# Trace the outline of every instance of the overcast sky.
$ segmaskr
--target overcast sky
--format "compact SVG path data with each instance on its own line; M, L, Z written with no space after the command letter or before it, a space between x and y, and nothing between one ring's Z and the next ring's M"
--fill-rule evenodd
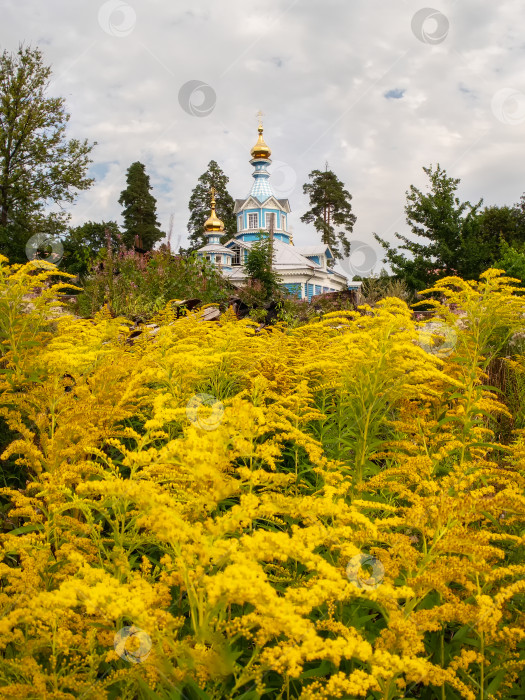
M393 242L395 231L406 233L405 194L411 183L423 188L427 181L421 167L439 162L450 175L461 178L460 197L476 202L482 196L486 204L514 204L525 189L525 3L521 0L430 0L430 7L417 0L268 0L256 3L243 0L200 1L196 0L61 0L2 0L0 48L14 51L20 41L39 46L54 72L51 94L65 96L71 117L69 135L98 142L91 171L97 183L72 206L73 224L120 218L119 195L125 185L125 171L134 160L142 161L151 177L162 227L167 230L171 213L175 216L173 241L185 244L190 192L211 159L215 159L230 178L230 192L234 198L246 197L252 183L249 151L257 139L257 110L264 112L265 139L272 150L273 188L279 196L289 198L293 213L289 218L297 245L316 243L316 230L299 221L309 204L301 189L311 170L324 167L326 160L351 193L357 221L354 231L353 273L376 262L375 272L381 267L381 249L372 236L373 231Z

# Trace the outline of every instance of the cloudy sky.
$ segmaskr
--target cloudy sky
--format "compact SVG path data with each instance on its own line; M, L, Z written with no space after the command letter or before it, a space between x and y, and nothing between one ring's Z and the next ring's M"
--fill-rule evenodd
M381 250L371 235L373 231L393 242L395 231L407 233L404 214L405 194L411 183L424 189L427 181L421 167L439 162L451 175L461 178L460 198L476 201L482 196L486 204L513 204L525 189L525 5L522 0L428 0L430 7L419 0L267 0L257 3L240 0L129 0L23 0L2 0L0 48L15 51L19 42L40 46L54 73L51 94L65 96L71 117L70 136L97 141L92 168L96 183L71 209L74 223L120 218L119 195L124 186L126 169L135 160L143 161L151 177L162 227L167 230L171 214L174 218L173 242L185 243L190 192L211 159L216 159L230 179L232 197L245 197L252 183L249 152L256 139L258 109L264 113L265 137L273 152L273 186L278 196L290 198L295 244L316 243L316 231L299 221L308 203L301 189L310 171L328 163L352 194L355 215L353 270L380 264Z

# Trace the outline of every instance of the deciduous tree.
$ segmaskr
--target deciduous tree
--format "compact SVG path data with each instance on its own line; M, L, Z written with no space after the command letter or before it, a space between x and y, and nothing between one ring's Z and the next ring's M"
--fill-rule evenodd
M121 240L121 234L117 223L113 221L105 222L98 222L88 221L82 225L70 228L63 242L64 252L61 268L70 273L85 277L89 271L90 263L94 260L101 250L107 248L108 243L112 250L116 250Z
M259 240L253 243L248 253L244 267L249 279L253 282L258 282L262 285L266 299L270 299L279 288L280 280L279 276L273 267L273 254L272 243L266 232L261 230L259 233Z
M479 215L482 199L476 204L461 201L456 195L460 180L447 175L446 171L439 164L435 167L422 168L430 180L430 191L426 194L411 184L405 208L408 223L413 233L420 240L414 241L398 233L394 235L404 243L397 249L374 233L376 238L386 251L384 262L390 263L393 273L406 281L411 289L420 290L428 287L439 277L457 274L468 279L478 278L480 272L487 268L491 253L491 242L484 241L480 233L481 220ZM403 250L407 251L411 257L404 256Z
M66 111L64 98L48 96L51 68L45 65L41 51L37 48L20 46L16 53L3 52L0 56L0 250L13 261L26 261L25 246L28 239L35 233L60 235L65 231L69 215L62 207L74 202L79 191L89 188L94 181L86 175L93 145L84 140L66 138L66 127L70 116ZM50 205L58 205L59 211L50 211Z

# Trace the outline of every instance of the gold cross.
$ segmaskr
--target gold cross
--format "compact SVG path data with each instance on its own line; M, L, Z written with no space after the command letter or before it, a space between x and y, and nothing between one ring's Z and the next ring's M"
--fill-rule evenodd
M264 115L262 111L260 109L256 115L256 116L258 119L260 125L262 125L262 118Z

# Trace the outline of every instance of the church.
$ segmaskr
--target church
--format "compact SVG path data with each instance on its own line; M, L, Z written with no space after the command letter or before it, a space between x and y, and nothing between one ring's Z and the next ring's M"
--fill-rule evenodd
M237 222L237 234L223 245L219 242L224 233L224 224L215 213L215 199L212 191L211 214L205 224L205 233L208 243L197 251L198 255L216 265L234 286L241 286L248 279L243 266L251 246L263 235L273 234L274 268L286 289L300 298L311 300L312 296L327 292L341 291L349 288L348 278L329 267L329 261L334 258L330 247L321 243L304 247L295 246L291 235L288 231L288 216L291 211L288 199L278 199L272 190L268 168L271 163L271 151L263 139L263 126L259 123L257 144L252 148L250 162L254 169L252 186L247 198L235 200L235 211Z

